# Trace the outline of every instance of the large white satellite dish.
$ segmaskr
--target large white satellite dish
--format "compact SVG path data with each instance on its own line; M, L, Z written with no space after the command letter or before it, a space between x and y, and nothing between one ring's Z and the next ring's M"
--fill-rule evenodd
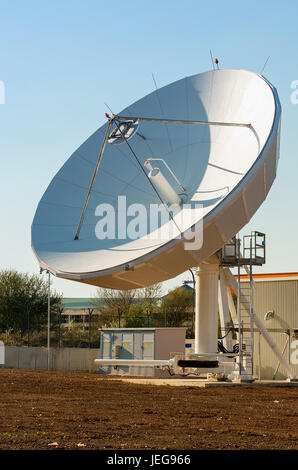
M245 338L240 302L250 320L250 331L253 336L252 324L256 324L281 363L286 367L291 378L295 379L295 373L256 314L238 285L238 319L229 288L237 289L237 284L229 269L224 267L216 253L248 222L265 199L275 178L279 154L279 136L281 109L277 91L263 76L243 70L216 70L188 77L157 90L128 107L117 115L107 115L109 121L100 128L77 149L52 180L38 206L32 226L32 246L42 268L59 277L116 289L130 289L142 287L171 278L194 266L198 266L196 275L195 332L195 354L183 360L177 356L171 360L149 361L152 365L183 368L190 367L212 371L221 366L234 367L241 380L253 380L253 340ZM224 354L218 352L218 308L224 325L228 325L232 316L239 340L239 352L236 362L227 361ZM96 359L100 365L139 364L139 360L109 359ZM152 207L159 208L163 215L157 212L152 225ZM231 343L232 338L230 333L224 340ZM240 250L238 249L238 267L240 262Z
M218 250L247 223L265 199L275 177L279 150L279 128L281 111L277 91L264 77L245 70L215 70L182 79L149 94L114 116L82 144L65 163L50 183L38 206L32 226L32 245L41 267L59 277L110 288L125 289L144 287L173 277L202 262ZM118 196L125 196L126 208L137 203L148 209L153 204L162 204L167 208L172 201L180 204L178 212L166 223L160 222L152 238L149 216L147 233L135 239L122 231L120 237L117 217L114 238L99 239L95 228L100 219L97 207L102 204L109 204L123 216L125 210L118 207ZM203 223L203 245L197 249L185 250L185 237L191 228L200 231Z

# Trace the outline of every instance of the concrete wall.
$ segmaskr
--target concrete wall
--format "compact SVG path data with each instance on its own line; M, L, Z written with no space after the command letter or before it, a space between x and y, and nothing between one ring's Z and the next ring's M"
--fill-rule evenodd
M50 348L50 369L57 371L81 371L98 372L98 366L95 365L94 360L95 359L100 357L100 349L78 348ZM47 370L48 358L47 349L40 347L23 347L5 346L5 364L1 367L17 369L40 370Z

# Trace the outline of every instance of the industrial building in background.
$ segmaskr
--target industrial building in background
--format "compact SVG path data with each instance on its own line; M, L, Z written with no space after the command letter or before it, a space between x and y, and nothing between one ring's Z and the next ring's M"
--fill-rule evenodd
M264 322L267 330L270 334L278 347L291 365L298 376L298 273L290 273L254 274L254 310L259 319ZM288 376L288 372L273 353L271 349L260 331L254 328L254 356L255 374L257 378L268 380L285 380ZM241 275L241 286L248 286L248 281L247 276Z

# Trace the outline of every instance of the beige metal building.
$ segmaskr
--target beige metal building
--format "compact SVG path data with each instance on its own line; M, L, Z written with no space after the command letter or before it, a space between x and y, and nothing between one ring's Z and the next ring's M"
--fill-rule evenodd
M277 345L292 366L298 377L298 273L277 273L275 274L257 274L253 275L254 282L253 297L254 310L272 336ZM279 362L275 355L258 330L255 330L254 339L254 375L262 379L272 379L281 380L287 378L287 372ZM247 284L247 276L242 275L241 278L241 283Z

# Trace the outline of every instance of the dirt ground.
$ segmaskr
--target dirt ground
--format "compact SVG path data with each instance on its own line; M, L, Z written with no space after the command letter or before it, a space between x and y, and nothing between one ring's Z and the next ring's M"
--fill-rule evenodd
M0 369L0 449L172 449L298 449L298 389L287 387L254 387L241 385L229 388L204 389L190 386L185 387L142 385L123 382L95 374L51 372L38 372L19 370Z

